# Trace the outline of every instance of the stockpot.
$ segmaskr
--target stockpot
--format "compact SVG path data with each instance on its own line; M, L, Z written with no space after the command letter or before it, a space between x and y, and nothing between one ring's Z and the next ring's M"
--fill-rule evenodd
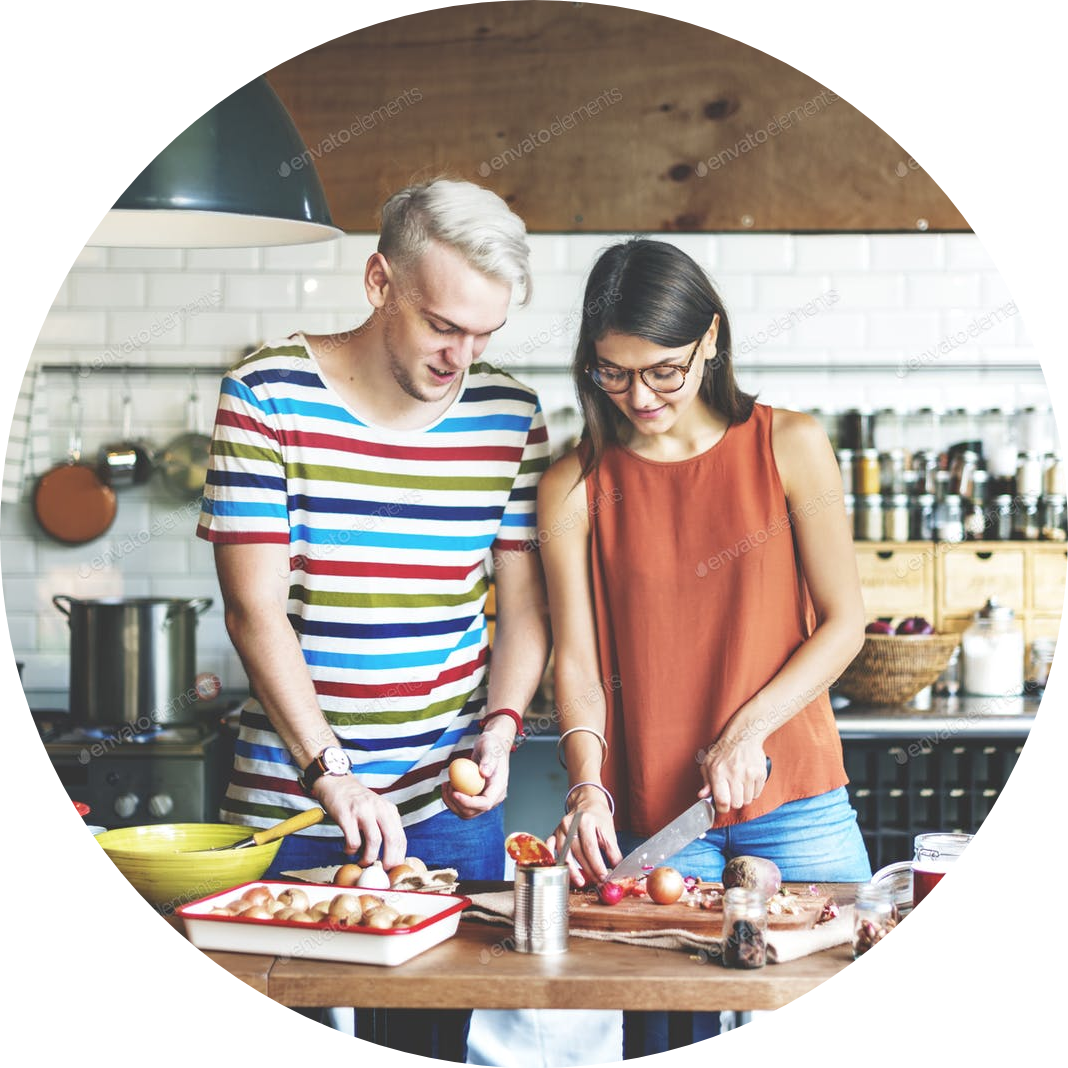
M148 729L151 725L172 726L198 721L198 697L196 687L196 629L198 617L212 604L212 598L109 598L82 600L66 595L55 595L52 602L68 619L70 634L70 713L73 723L102 725L137 724L138 729Z

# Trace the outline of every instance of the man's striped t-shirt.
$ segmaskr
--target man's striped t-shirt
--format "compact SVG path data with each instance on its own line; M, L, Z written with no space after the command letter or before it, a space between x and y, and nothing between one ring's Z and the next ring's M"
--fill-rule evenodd
M548 439L536 393L489 364L471 366L452 405L435 423L413 432L385 429L362 422L322 377L302 334L262 348L242 361L222 381L198 536L217 543L276 543L289 545L291 581L288 610L324 714L352 761L359 780L396 805L406 826L444 810L440 789L452 757L471 749L485 701L487 637L484 609L492 551L528 551L536 545L536 484L548 461ZM249 701L242 713L234 766L221 817L230 822L264 827L315 804L297 785L298 768L257 702ZM323 837L341 833L331 821L310 830Z

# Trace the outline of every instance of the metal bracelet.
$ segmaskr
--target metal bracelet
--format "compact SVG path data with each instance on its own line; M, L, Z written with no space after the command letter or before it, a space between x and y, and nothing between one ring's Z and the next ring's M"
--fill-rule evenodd
M615 803L613 797L605 787L598 783L590 781L585 781L576 784L570 788L565 797L564 808L565 815L569 811L568 804L570 797L574 791L584 786L592 786L602 791L605 795L608 801L610 809L610 814L614 816L615 810Z
M557 754L559 763L566 769L567 765L563 757L561 746L567 736L575 732L587 732L592 734L599 740L602 750L602 754L601 767L603 767L607 758L607 742L604 736L594 728L583 726L577 726L568 729L561 734L558 740L557 747Z

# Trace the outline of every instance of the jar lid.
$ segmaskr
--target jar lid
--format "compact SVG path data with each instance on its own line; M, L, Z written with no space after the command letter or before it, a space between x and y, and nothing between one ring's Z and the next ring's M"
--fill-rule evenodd
M1046 502L1064 506L1068 501L1068 497L1063 494L1048 494L1044 497Z
M935 495L931 494L919 494L916 499L919 503L925 506L933 505L936 501Z
M1010 606L1001 604L996 598L989 598L981 610L975 613L976 618L1003 620L1014 619L1014 611Z
M908 505L909 501L909 496L906 494L894 494L889 497L895 507L904 507Z
M989 477L989 472L985 469L981 468L974 471L972 474L973 481L979 482L983 482L987 481Z

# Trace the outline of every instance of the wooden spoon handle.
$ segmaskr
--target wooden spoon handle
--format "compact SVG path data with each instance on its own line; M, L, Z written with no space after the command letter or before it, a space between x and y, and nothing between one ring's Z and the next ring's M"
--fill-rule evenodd
M289 834L294 833L317 824L326 816L323 808L312 808L296 815L272 827L253 833L252 838L256 845L263 845L274 841Z

